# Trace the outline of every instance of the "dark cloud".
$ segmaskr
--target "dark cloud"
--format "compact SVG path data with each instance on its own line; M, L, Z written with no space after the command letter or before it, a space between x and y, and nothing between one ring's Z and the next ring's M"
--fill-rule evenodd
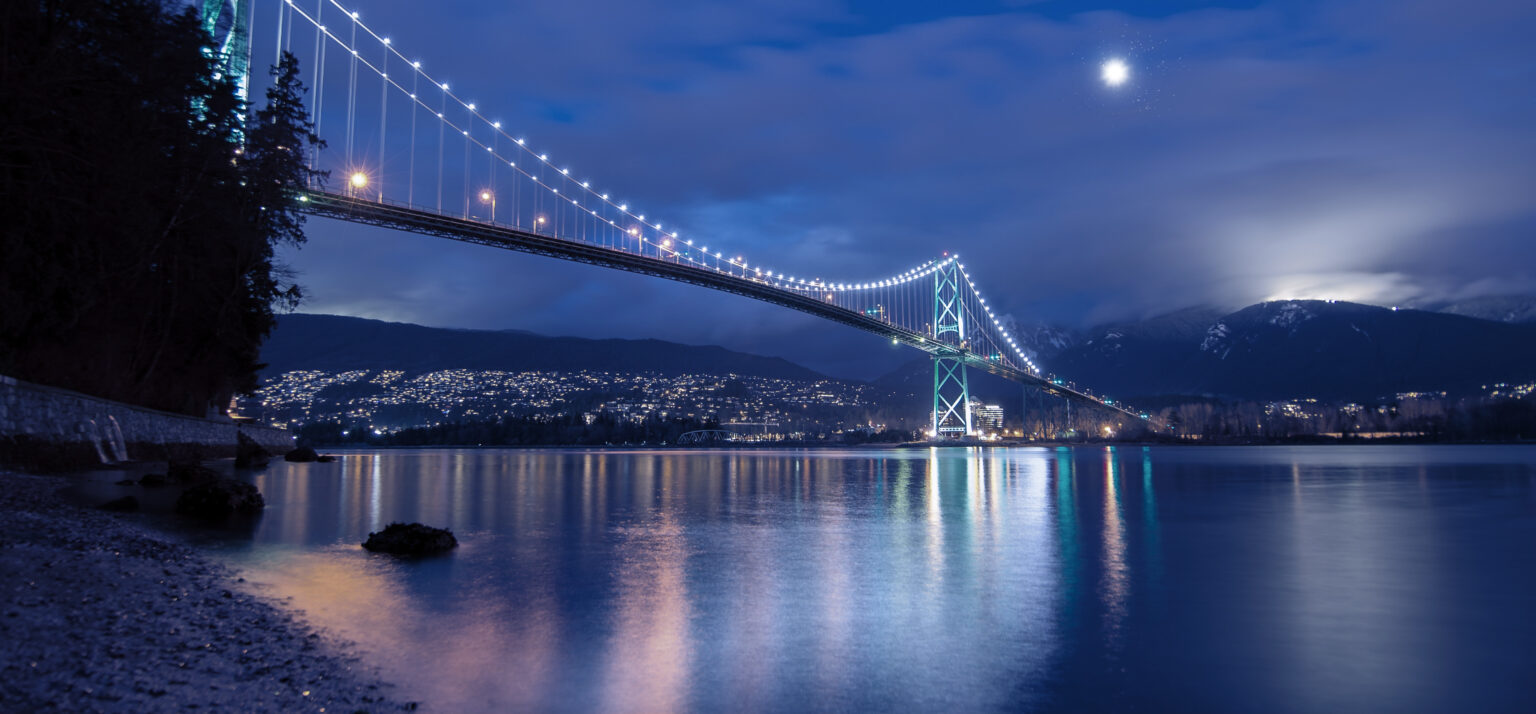
M367 21L397 30L398 43L541 146L692 236L788 272L856 280L896 272L947 249L965 255L994 305L1016 315L1081 323L1137 316L1199 303L1233 305L1272 297L1319 296L1398 302L1536 288L1532 195L1536 195L1535 6L1517 2L1335 2L1196 4L971 3L940 17L937 4L785 2L587 2L504 4L387 2L359 5ZM751 349L830 369L858 369L839 349L864 344L793 313L658 281L430 239L315 223L309 247L292 258L315 297L308 308L447 325L523 328L563 334L651 336ZM1133 66L1130 84L1112 92L1097 83L1098 63L1122 56Z

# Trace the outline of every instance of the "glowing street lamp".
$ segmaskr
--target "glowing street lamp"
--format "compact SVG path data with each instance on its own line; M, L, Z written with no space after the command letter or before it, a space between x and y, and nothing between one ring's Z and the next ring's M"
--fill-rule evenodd
M496 196L491 190L482 190L479 195L479 200L483 203L489 204L490 208L490 222L495 224L496 202Z
M363 171L354 171L349 178L349 183L355 194L367 186L369 182L368 176Z
M539 216L535 218L535 232L538 233L543 226L548 220L543 216Z

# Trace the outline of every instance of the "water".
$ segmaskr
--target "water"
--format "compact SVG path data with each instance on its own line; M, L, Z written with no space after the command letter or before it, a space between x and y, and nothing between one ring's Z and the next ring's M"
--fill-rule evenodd
M1536 615L1536 447L1333 447L681 451L443 450L349 452L334 464L276 464L254 478L270 506L253 533L217 536L217 548L265 593L288 598L315 623L357 642L400 688L435 711L923 711L1085 710L1312 711L1536 711ZM396 520L451 527L463 543L452 555L417 562L370 554L356 546L368 533Z

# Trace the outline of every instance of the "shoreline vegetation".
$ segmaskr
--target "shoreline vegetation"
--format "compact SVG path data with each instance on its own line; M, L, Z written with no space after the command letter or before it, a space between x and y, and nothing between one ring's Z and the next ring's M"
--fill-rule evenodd
M399 702L374 669L365 665L350 644L308 627L297 614L250 591L237 573L204 557L193 548L117 514L72 504L60 494L70 479L0 470L0 605L0 710L82 712L206 711L275 712L377 712L414 710L415 702Z

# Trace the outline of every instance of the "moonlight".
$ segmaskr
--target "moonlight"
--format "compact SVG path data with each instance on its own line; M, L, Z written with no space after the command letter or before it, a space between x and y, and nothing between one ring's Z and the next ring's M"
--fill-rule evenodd
M1105 61L1101 67L1101 79L1108 87L1119 87L1129 79L1130 68L1123 60L1116 58Z

